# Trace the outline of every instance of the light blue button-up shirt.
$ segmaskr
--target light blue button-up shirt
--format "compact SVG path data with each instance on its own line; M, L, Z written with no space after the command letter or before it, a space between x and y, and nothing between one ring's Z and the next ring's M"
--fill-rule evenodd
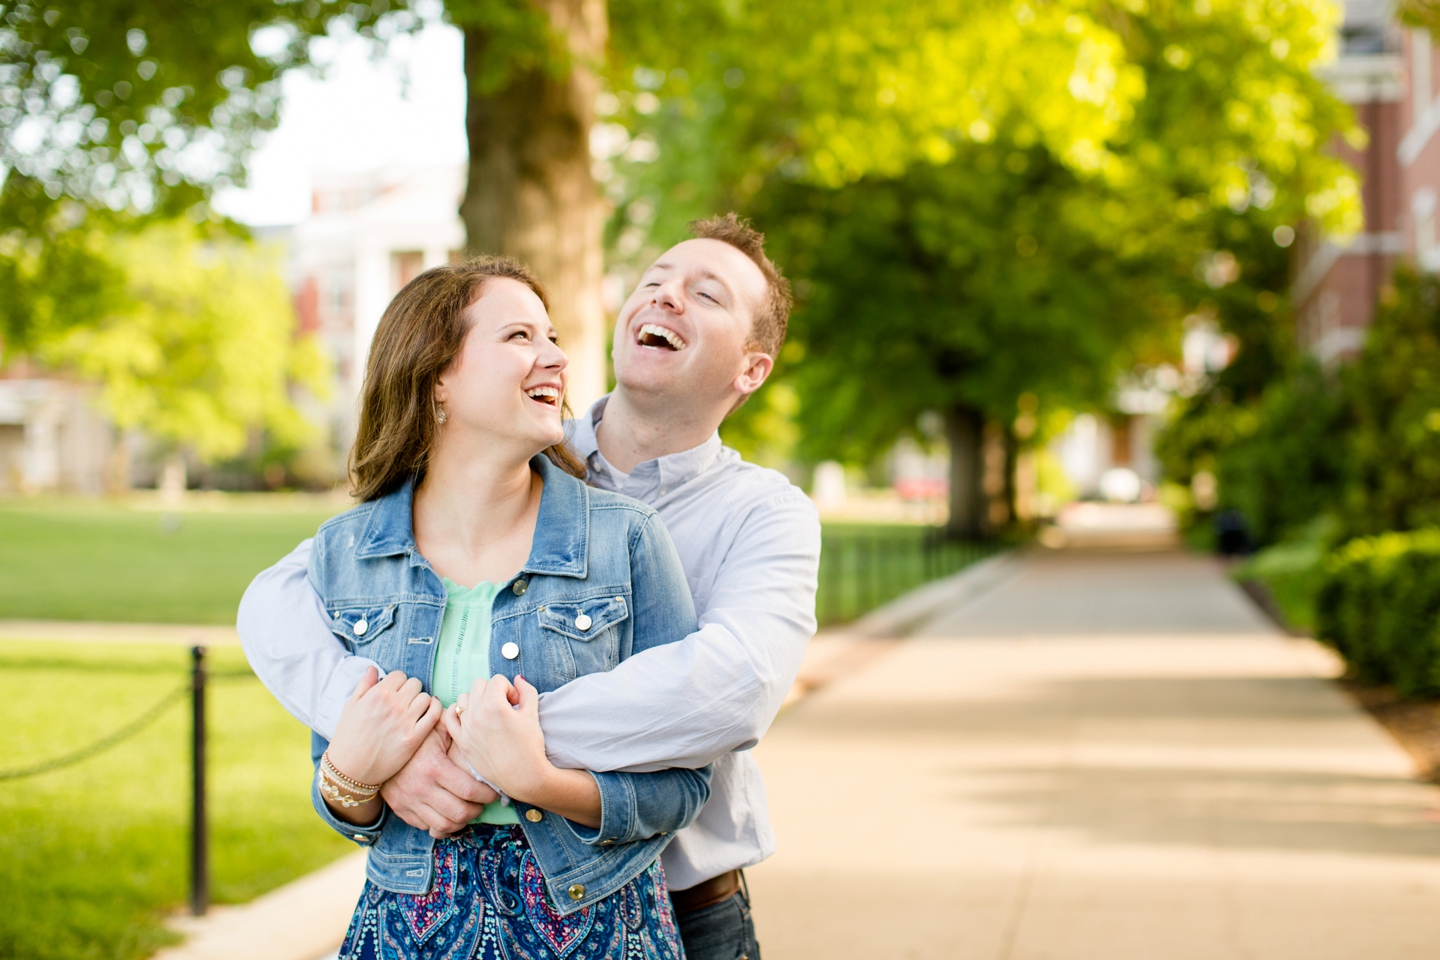
M671 889L684 889L735 868L753 865L775 851L763 781L750 750L769 727L795 678L816 625L814 608L820 545L819 516L808 497L777 472L746 463L715 435L696 448L639 464L627 475L613 469L600 454L595 434L607 397L569 425L572 445L589 466L591 484L639 499L658 510L675 544L698 612L699 630L687 638L638 653L608 672L587 675L541 697L540 716L549 754L557 765L594 770L644 770L715 763L710 799L695 822L678 833L662 858ZM326 616L305 576L309 540L255 580L242 601L237 625L250 662L270 690L291 713L328 739L344 704L370 662L348 655L331 634Z

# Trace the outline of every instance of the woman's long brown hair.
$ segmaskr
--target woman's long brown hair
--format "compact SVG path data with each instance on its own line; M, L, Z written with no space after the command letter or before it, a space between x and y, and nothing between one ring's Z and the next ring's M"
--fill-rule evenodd
M465 309L481 296L487 279L504 277L526 284L549 310L547 296L535 275L519 261L506 257L484 257L426 270L407 284L392 300L381 319L372 342L361 396L358 429L349 462L352 496L365 503L389 494L413 477L418 483L424 476L435 442L437 427L434 388L460 352L470 326L463 316ZM581 479L586 476L586 465L564 441L543 451L556 466Z

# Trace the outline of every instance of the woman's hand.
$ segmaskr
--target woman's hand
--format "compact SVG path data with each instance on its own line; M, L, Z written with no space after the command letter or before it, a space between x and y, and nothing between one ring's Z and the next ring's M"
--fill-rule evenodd
M328 749L331 762L344 775L361 783L381 785L402 769L439 721L442 710L439 700L424 692L420 681L393 670L377 681L378 671L371 666L345 705Z
M452 740L452 756L458 754L474 771L510 798L552 811L589 827L599 827L601 812L599 789L593 777L583 771L558 769L548 760L538 717L538 691L520 676L513 685L507 678L498 675L487 681L477 679L469 695L444 713L444 724Z

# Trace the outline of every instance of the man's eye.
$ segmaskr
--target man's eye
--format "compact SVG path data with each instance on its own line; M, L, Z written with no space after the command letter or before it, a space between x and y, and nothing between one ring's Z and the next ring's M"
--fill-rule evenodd
M699 296L714 303L719 303L715 298L708 294L703 292L698 293L698 297Z

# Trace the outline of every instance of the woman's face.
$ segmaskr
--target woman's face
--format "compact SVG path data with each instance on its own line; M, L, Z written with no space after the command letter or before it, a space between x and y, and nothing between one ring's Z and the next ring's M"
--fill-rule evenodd
M567 356L555 343L556 334L540 298L525 284L506 277L487 278L481 295L461 315L471 326L458 355L436 384L435 397L447 417L440 430L441 437L473 436L492 448L509 447L527 458L564 439L560 401L565 393Z

